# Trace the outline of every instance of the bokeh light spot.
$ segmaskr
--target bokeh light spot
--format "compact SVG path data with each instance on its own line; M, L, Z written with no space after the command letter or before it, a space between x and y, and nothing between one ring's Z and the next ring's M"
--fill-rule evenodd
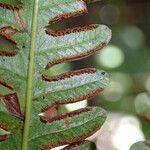
M108 87L104 90L103 95L104 96L106 100L111 101L116 101L120 99L123 95L124 94L124 90L123 86L119 83L117 82L111 81Z
M135 117L127 116L121 119L120 124L116 131L116 133L115 133L113 141L116 148L116 149L121 150L129 150L132 144L133 144L138 141L143 140L144 140L144 136L139 126L139 122Z
M129 26L125 28L124 28L120 34L121 34L121 37L124 43L130 48L135 49L135 50L140 48L144 45L145 41L145 37L143 31L139 28L135 26Z
M117 23L120 16L120 12L117 6L109 4L107 5L105 5L100 11L100 17L103 23L111 25L112 24L113 24Z
M97 150L129 150L131 145L136 142L141 141L143 141L145 138L143 133L141 129L141 125L138 119L135 117L131 115L125 115L121 113L110 113L112 114L108 114L107 119L99 132L96 143L97 145Z
M99 64L107 68L115 68L120 66L124 61L124 57L125 57L123 52L119 47L111 45L112 46L109 46L105 48L98 54L97 53L96 60L98 63Z

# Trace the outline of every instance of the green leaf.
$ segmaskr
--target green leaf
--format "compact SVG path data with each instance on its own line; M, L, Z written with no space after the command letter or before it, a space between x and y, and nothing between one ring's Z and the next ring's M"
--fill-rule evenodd
M5 8L0 7L0 27L7 26L5 25L9 26L12 25L10 26L15 26L15 24L16 24L13 16L12 11L4 9Z
M108 74L103 71L98 70L94 69L84 69L82 70L76 71L66 74L68 73L64 74L63 75L61 80L58 80L62 77L60 76L51 77L47 76L47 80L57 80L52 82L46 81L46 82L41 80L41 83L39 79L35 84L35 87L40 87L35 91L34 95L35 95L33 107L33 115L38 115L39 112L40 114L41 109L49 105L57 104L70 103L90 98L96 95L104 89L107 85L109 81Z
M96 131L101 127L104 122L106 118L106 113L103 109L99 107L94 107L96 108L86 108L86 110L85 111L81 110L81 113L74 114L76 113L74 112L72 116L67 115L61 119L59 118L51 123L42 123L38 118L34 118L31 123L30 126L31 126L29 142L29 146L31 150L35 150L39 149L42 145L44 145L44 147L51 149L50 148L60 145L67 144L82 140L85 138L86 138ZM66 125L65 120L66 118L68 121L68 123ZM35 126L34 127L34 128L31 127Z
M111 32L109 28L104 25L95 25L93 29L88 30L88 27L86 31L82 31L77 33L71 33L71 34L58 37L54 38L55 37L51 37L45 34L41 38L40 34L39 37L37 39L39 49L38 49L36 61L37 63L37 67L44 68L45 66L48 62L49 61L48 67L50 67L56 64L67 61L71 61L81 59L87 57L91 55L95 52L101 49L106 45L107 45L111 38Z
M138 143L133 144L130 149L131 150L150 150L150 145L145 144L147 143L141 142L136 142Z
M7 149L12 150L20 150L22 145L22 150L36 150L41 148L46 149L65 144L71 144L76 142L80 142L100 129L106 118L106 113L102 108L96 107L89 107L64 114L59 114L57 109L60 105L80 101L91 98L98 94L108 85L108 75L103 71L91 68L72 71L58 75L52 76L49 71L51 67L60 63L74 61L90 56L107 45L111 38L111 32L109 28L104 25L98 25L98 24L72 28L56 30L53 29L54 24L71 17L75 17L87 13L87 8L85 2L81 0L40 0L38 10L38 0L32 1L28 0L22 2L18 0L4 0L0 2L0 11L0 38L0 50L1 54L0 61L0 84L1 102L0 107L2 111L0 117L0 124L6 124L9 128L10 136L4 141L0 142L0 149L5 150ZM76 147L76 149L88 148L91 144L88 142L83 143L85 144ZM23 119L22 112L25 112L25 122ZM33 99L32 112L31 109L31 103ZM22 132L23 126L24 124L24 135ZM35 59L34 56L34 49L35 51ZM14 55L11 54L15 51ZM30 131L28 130L30 126Z

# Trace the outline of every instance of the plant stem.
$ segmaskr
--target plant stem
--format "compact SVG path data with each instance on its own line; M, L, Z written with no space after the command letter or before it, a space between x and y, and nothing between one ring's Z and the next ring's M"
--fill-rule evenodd
M33 82L34 66L34 52L36 45L35 46L36 38L37 27L38 13L38 4L39 0L34 0L32 16L32 20L31 37L30 43L29 56L28 69L27 78L27 82L26 95L26 99L25 116L24 129L23 133L22 150L27 150L28 148L28 142L29 130L31 114L32 100L32 90Z

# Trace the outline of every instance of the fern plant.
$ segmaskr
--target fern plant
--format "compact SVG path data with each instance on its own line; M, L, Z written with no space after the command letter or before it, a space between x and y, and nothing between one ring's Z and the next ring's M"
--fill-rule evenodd
M148 121L150 121L150 97L149 93L142 93L138 95L137 98L135 102L135 106L137 114L139 115ZM136 143L131 146L131 150L150 150L150 140L147 139L147 140L139 142Z
M47 150L60 145L71 144L64 149L73 149L74 146L77 149L90 149L93 147L93 143L84 140L98 130L102 125L106 118L106 111L99 107L89 107L59 115L58 108L62 104L72 103L93 97L103 90L108 83L108 74L102 71L92 68L82 69L77 71L73 71L53 76L51 67L60 63L73 61L87 57L106 46L111 38L111 32L109 28L104 25L90 25L72 28L54 30L53 25L65 19L78 16L87 13L86 3L92 2L92 0L33 0L0 0L0 150Z

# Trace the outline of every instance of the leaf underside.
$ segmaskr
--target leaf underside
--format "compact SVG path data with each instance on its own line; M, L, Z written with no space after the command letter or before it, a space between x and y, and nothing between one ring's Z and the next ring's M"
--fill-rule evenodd
M89 107L59 115L58 109L60 105L72 103L93 97L102 91L107 85L109 81L107 73L93 68L83 69L64 73L60 75L51 76L51 71L53 66L61 63L73 61L85 58L93 54L107 45L111 38L111 32L109 28L104 25L98 25L98 24L72 28L55 30L50 27L53 25L71 17L75 17L87 13L87 8L85 2L89 3L93 0L88 1L76 0L40 0L39 9L37 38L36 47L35 67L33 92L32 90L33 97L32 116L30 124L30 133L28 141L28 150L47 150L51 148L66 144L72 144L65 149L84 149L82 148L90 149L94 144L83 140L100 129L106 118L106 111L99 107ZM30 38L31 24L31 20L33 4L32 1L28 0L24 2L17 0L1 0L0 4L0 83L0 127L1 131L6 131L10 132L10 135L0 135L0 150L20 150L21 146L23 123L24 120L25 94L27 74L28 54ZM7 130L3 127L7 126Z

